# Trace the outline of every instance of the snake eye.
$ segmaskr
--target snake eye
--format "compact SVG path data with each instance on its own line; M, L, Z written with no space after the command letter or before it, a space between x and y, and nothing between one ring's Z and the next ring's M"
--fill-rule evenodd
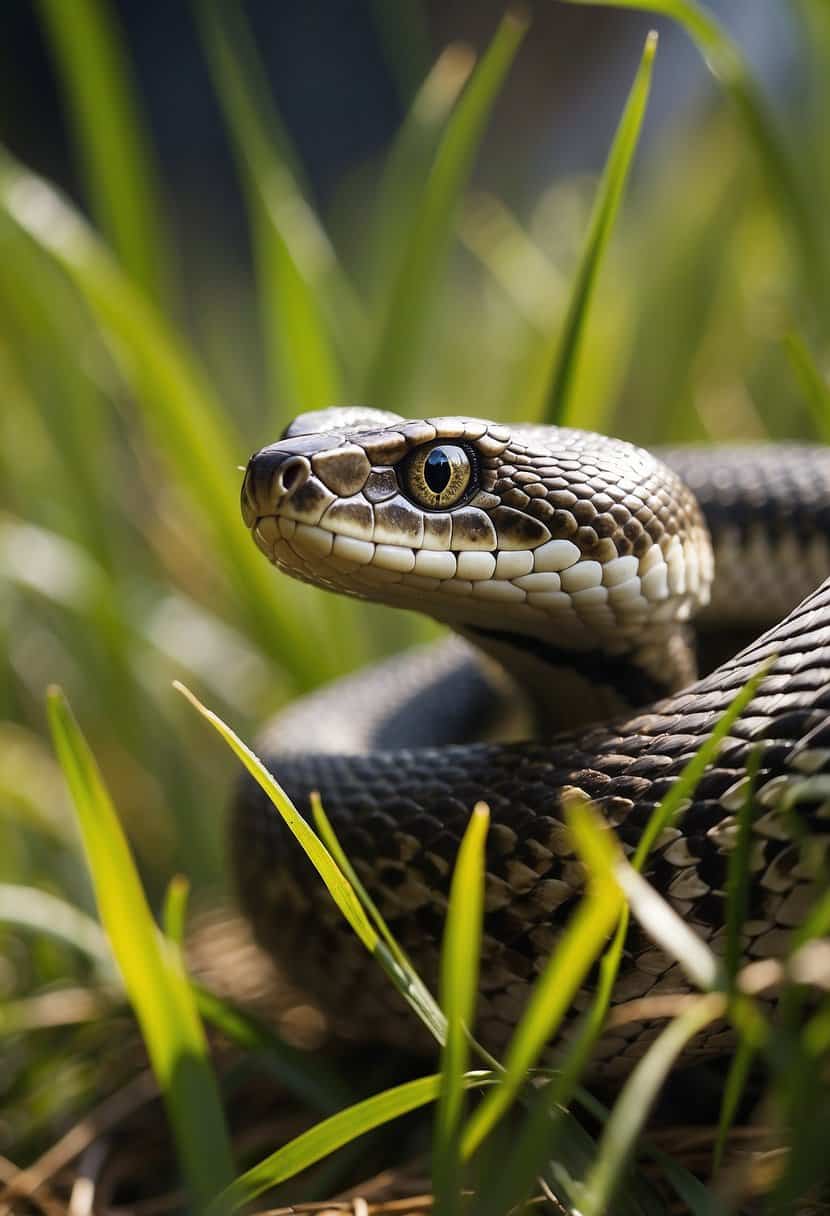
M408 458L404 467L404 488L415 502L427 508L445 508L455 505L464 495L469 485L472 471L469 457L464 448L453 444L438 444L433 446L418 448Z

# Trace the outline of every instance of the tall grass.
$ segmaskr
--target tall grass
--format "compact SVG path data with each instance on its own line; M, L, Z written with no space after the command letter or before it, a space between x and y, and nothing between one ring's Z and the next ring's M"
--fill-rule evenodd
M91 221L57 189L5 152L0 163L0 891L4 1125L0 1153L30 1161L101 1094L132 1074L123 1047L123 998L112 950L154 1063L194 1205L236 1205L416 1106L438 1102L433 1144L435 1193L444 1212L464 1210L459 1183L481 1185L478 1210L497 1214L529 1193L540 1175L566 1211L668 1212L671 1191L694 1213L731 1210L724 1174L711 1189L641 1136L650 1105L685 1038L713 1015L734 1017L742 1045L721 1110L718 1166L744 1090L748 1055L761 1059L771 1127L792 1150L766 1185L779 1212L827 1174L813 1132L826 1113L827 1010L793 995L781 1041L765 1036L763 1015L735 995L734 943L744 911L745 855L738 849L731 881L729 968L696 956L698 978L719 977L660 1037L595 1138L572 1115L581 1100L600 1124L608 1115L579 1087L624 945L622 928L602 959L597 1002L559 1077L551 1080L538 1061L580 980L600 953L624 901L683 950L688 938L652 904L585 811L575 811L574 833L591 875L585 899L504 1058L471 1075L464 1029L471 1017L476 967L458 963L477 934L478 904L451 899L440 1005L427 990L366 896L319 807L316 836L297 822L355 928L443 1049L441 1076L404 1080L369 1098L217 994L189 986L176 940L184 919L184 887L172 887L164 936L150 918L176 870L190 875L196 904L216 900L224 865L221 819L232 767L170 686L181 678L248 737L269 712L299 691L430 631L375 609L357 609L274 576L244 534L238 515L238 465L300 409L357 399L406 412L535 419L549 412L646 442L827 435L827 309L830 249L821 224L830 204L830 148L826 136L830 44L824 0L791 0L801 45L797 101L766 97L735 41L693 0L613 1L673 18L697 42L716 78L706 112L634 158L655 48L649 43L603 175L554 181L522 204L469 188L490 115L534 31L521 11L508 12L481 53L451 46L412 91L411 106L387 155L373 168L360 267L333 236L347 221L316 211L299 155L275 107L242 9L212 2L195 6L195 27L230 136L250 225L261 367L244 375L188 328L161 182L115 9L103 0L41 0L37 8L58 73ZM200 1016L326 1120L268 1153L232 1164L224 1122L234 1075L214 1074ZM59 752L80 808L89 879L44 725L44 691L55 680L65 686L100 765L100 775L61 701L51 701ZM476 890L486 817L474 817L458 865ZM403 15L383 14L383 37L398 68L404 60ZM508 1110L519 1120L512 1170L504 1170L498 1145ZM109 788L134 847L146 898L109 808ZM126 933L112 862L118 857L134 914ZM803 950L829 929L820 907L796 943ZM62 985L92 1001L42 1004ZM484 1097L468 1114L466 1094L484 1086ZM227 354L237 339L225 309ZM97 901L107 940L90 920ZM660 1184L639 1163L656 1161Z

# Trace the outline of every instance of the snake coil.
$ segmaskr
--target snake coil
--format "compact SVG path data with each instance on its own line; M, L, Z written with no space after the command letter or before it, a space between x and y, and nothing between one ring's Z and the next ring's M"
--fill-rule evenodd
M337 682L290 707L270 726L258 750L302 811L317 788L342 844L398 939L428 983L435 983L451 867L472 806L481 799L491 807L478 1036L498 1051L520 1016L529 991L579 898L582 877L561 818L563 792L578 789L596 802L628 851L634 849L651 812L740 688L763 661L776 656L751 705L734 727L678 824L662 833L646 874L652 884L717 952L723 953L726 872L752 748L762 746L753 829L751 900L741 942L744 960L782 955L815 896L830 835L830 802L803 787L796 827L783 795L807 777L830 769L830 453L799 445L666 451L658 457L626 443L581 431L450 417L411 421L373 409L335 409L299 416L281 440L250 458L242 490L242 513L256 543L279 570L323 588L423 612L452 627L455 635ZM259 939L349 1030L411 1045L413 1019L341 919L315 874L256 786L243 785L232 818L233 855L241 901ZM687 990L680 967L636 929L631 930L613 1001ZM623 1075L660 1029L655 1023L631 1022L602 1038L599 1067ZM723 1051L731 1043L729 1027L715 1023L690 1043L686 1059ZM574 1014L591 1000L588 985L575 1000ZM696 680L697 657L709 673Z

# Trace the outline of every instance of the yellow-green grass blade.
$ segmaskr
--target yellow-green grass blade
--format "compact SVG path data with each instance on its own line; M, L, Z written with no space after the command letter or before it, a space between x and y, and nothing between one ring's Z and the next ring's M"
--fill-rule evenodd
M603 259L622 200L649 97L653 63L657 48L657 34L653 30L647 37L639 68L630 92L601 178L585 244L574 280L557 350L545 411L545 421L560 425L573 419L573 387L593 293Z
M362 943L370 953L374 953L379 945L379 936L369 920L354 890L322 842L296 809L276 780L257 757L219 717L200 702L189 689L176 680L174 686L212 726L228 745L260 787L265 792L323 880L334 901Z
M666 16L680 24L697 46L710 70L723 85L756 151L770 196L778 207L791 234L793 245L800 259L803 279L812 296L814 310L821 307L826 298L826 288L824 284L822 247L813 213L807 202L805 191L796 172L788 147L775 122L740 49L712 14L695 0L564 0L572 4L599 4L606 7L633 9Z
M433 1075L403 1084L358 1103L321 1122L272 1154L259 1164L238 1177L210 1209L210 1216L217 1216L236 1211L245 1204L271 1187L289 1179L365 1133L436 1100L440 1091L441 1075ZM479 1086L487 1081L488 1073L475 1073L468 1076L465 1083L469 1086Z
M162 923L165 935L171 943L180 949L183 945L186 925L187 907L190 891L190 884L185 875L175 875L170 881L166 890L162 916Z
M54 744L74 802L102 922L143 1035L153 1069L165 1101L183 1174L196 1210L201 1210L233 1179L233 1162L216 1081L210 1062L204 1032L178 951L171 949L153 920L125 837L96 763L61 691L50 689L46 705Z
M274 778L258 758L218 716L207 708L177 680L174 685L209 722L225 741L269 798L319 874L336 904L365 947L378 961L403 997L412 1007L439 1043L443 1044L446 1034L446 1021L442 1012L397 945L390 949L375 927L358 893L325 845L306 822Z
M477 65L449 121L424 186L412 227L404 242L399 267L381 311L382 321L376 349L368 372L365 395L368 400L387 409L403 409L407 385L416 364L428 322L433 291L451 239L457 207L495 98L517 51L527 27L525 16L509 12L503 19L488 50Z
M395 938L374 901L366 889L344 851L325 812L318 792L312 791L309 798L311 810L317 832L344 875L353 888L356 895L387 949L389 958L394 967L393 981L404 993L412 1006L439 1044L443 1044L446 1031L446 1020L437 1002L421 979L405 952Z
M40 17L59 71L76 146L83 165L86 187L97 223L108 238L131 279L160 306L166 303L171 269L168 243L163 228L156 170L137 101L130 64L114 14L107 0L39 0Z
M327 289L324 268L334 261L334 253L296 178L284 139L274 134L279 128L262 113L261 92L253 86L262 76L240 12L209 0L193 5L215 86L231 135L246 195L258 277L264 347L269 368L272 425L282 430L288 420L277 403L289 401L305 410L325 407L343 399L338 366L321 307Z
M632 859L632 864L637 871L641 870L657 839L681 812L685 803L692 795L705 771L714 761L723 742L738 719L752 700L761 682L776 661L772 658L760 665L735 696L707 738L695 753L651 816Z
M790 361L802 388L804 397L810 408L817 434L823 442L830 443L830 388L826 376L822 375L805 340L799 334L791 333L785 339L786 348Z
M611 1211L614 1192L621 1183L627 1163L658 1093L677 1058L693 1036L723 1014L725 1000L718 994L707 994L698 999L668 1025L635 1068L620 1095L605 1126L600 1142L596 1161L581 1188L577 1204L582 1216L602 1216Z
M429 172L441 134L475 63L474 52L464 44L453 44L446 48L438 58L418 90L388 154L379 186L375 205L371 255L373 266L373 291L376 297L386 287L399 264L416 211L423 183Z
M309 618L299 621L291 609L292 597L278 587L267 564L245 536L238 505L239 465L244 452L195 357L144 296L131 283L77 211L46 182L19 166L5 152L0 160L0 207L44 250L54 257L78 288L116 352L130 387L134 390L143 421L168 462L174 480L209 525L215 546L213 557L237 595L251 632L266 652L280 656L282 664L298 683L307 683L331 673L324 647Z
M436 1216L453 1216L460 1211L461 1193L460 1133L464 1109L464 1079L467 1070L478 983L484 897L485 847L489 821L489 808L480 802L474 808L458 853L450 889L441 958L440 1000L447 1022L447 1032L441 1060L441 1088L434 1130L432 1174Z
M411 966L404 952L397 942L377 907L345 853L327 816L318 791L312 791L309 797L311 811L317 833L357 895L362 905L392 954L402 968Z
M559 1026L584 978L603 946L620 913L624 897L614 875L619 852L612 836L588 805L570 805L565 811L577 851L587 871L586 891L577 909L533 989L525 1011L507 1049L504 1072L499 1083L479 1106L468 1121L462 1137L462 1154L466 1159L474 1153L507 1110L525 1082L528 1073Z

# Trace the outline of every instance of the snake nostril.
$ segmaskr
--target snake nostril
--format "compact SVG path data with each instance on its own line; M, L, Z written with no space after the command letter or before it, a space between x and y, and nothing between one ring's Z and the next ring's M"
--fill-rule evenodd
M282 492L285 496L289 497L301 487L307 481L310 471L308 462L303 456L295 456L285 459L279 468L274 480L274 489Z
M312 473L310 463L303 455L282 451L275 445L261 450L251 457L247 467L241 495L242 514L248 526L252 526L257 518L273 513L283 501L297 492L307 481Z

